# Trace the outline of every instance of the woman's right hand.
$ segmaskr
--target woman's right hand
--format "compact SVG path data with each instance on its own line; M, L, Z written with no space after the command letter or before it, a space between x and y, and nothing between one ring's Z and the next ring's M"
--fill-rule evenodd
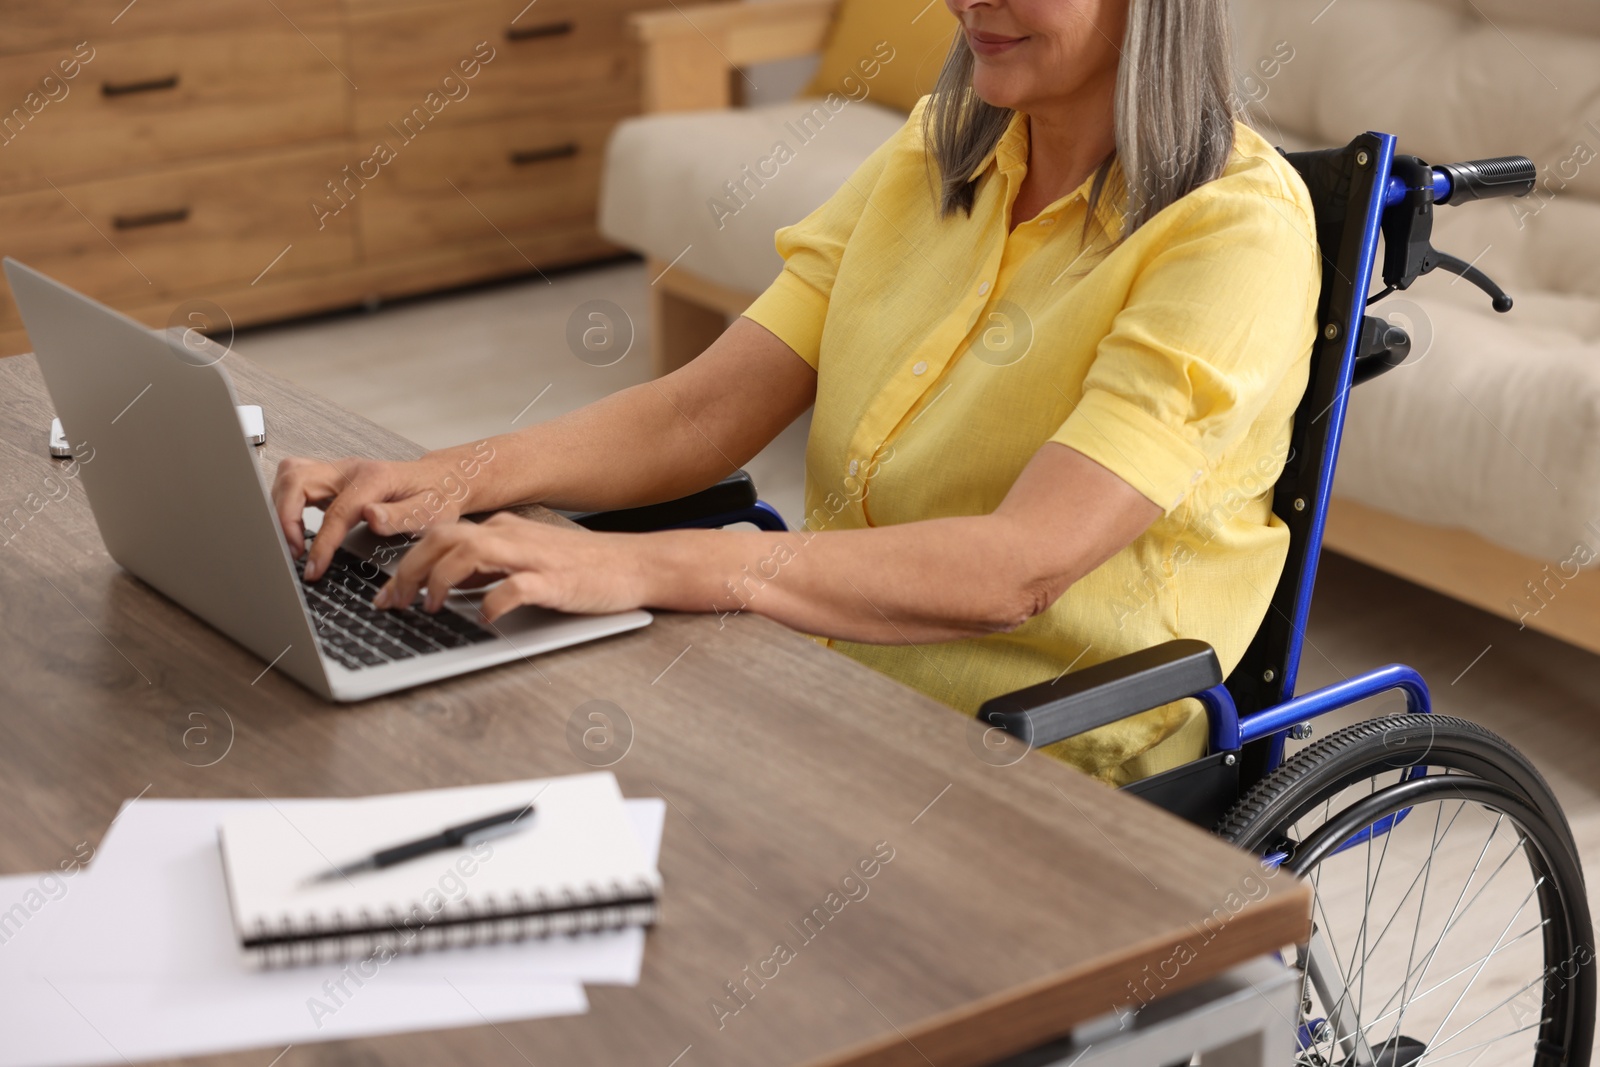
M309 552L304 573L307 580L318 579L352 527L364 520L380 537L402 533L418 537L433 523L452 523L459 519L467 496L465 483L456 473L456 465L441 457L428 456L415 461L397 462L355 458L327 461L289 457L280 462L272 490L273 505L295 558L307 553L302 510L309 505L321 508L325 515Z

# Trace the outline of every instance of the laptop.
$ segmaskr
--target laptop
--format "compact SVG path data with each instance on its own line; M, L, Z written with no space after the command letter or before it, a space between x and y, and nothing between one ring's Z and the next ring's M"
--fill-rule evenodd
M485 627L476 621L476 599L454 594L436 616L418 610L378 611L370 602L398 558L361 524L344 540L326 577L305 584L271 506L270 488L240 427L233 385L221 361L226 348L150 329L7 257L3 266L54 406L79 459L79 474L107 551L120 566L252 652L269 666L334 702L361 700L639 628L652 621L644 610L583 617L522 606Z

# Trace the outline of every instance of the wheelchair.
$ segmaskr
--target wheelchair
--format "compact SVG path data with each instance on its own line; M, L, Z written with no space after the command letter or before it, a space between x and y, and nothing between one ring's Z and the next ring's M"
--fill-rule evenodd
M1583 876L1573 836L1553 793L1533 765L1511 745L1470 721L1434 714L1427 684L1416 670L1396 663L1299 695L1295 686L1350 388L1404 364L1411 345L1405 331L1365 309L1436 269L1455 274L1484 290L1500 313L1513 301L1475 266L1431 247L1434 207L1532 192L1538 170L1521 156L1439 166L1397 153L1395 136L1367 132L1340 149L1285 154L1310 188L1324 269L1309 384L1295 414L1289 460L1274 490L1274 511L1291 529L1289 556L1264 620L1240 663L1225 680L1210 645L1179 639L990 700L977 713L991 730L1038 748L1183 698L1198 698L1209 717L1208 755L1192 763L1125 786L1125 790L1206 828L1314 886L1313 932L1308 943L1284 948L1302 977L1295 1064L1301 1067L1420 1067L1442 1062L1584 1067L1590 1063L1597 1000L1594 942ZM750 523L768 531L786 528L742 471L700 494L651 507L575 517L589 528L637 531ZM1337 730L1285 759L1286 738L1305 739L1320 716L1393 690L1403 694L1406 710ZM1382 239L1384 289L1368 298Z

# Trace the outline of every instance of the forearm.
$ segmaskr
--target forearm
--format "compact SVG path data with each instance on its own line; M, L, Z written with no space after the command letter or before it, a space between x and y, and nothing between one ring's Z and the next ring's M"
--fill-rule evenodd
M430 461L452 470L476 451L493 453L467 485L466 511L480 512L532 501L570 510L606 510L670 500L706 488L743 465L810 405L816 390L816 373L777 337L751 320L740 318L699 358L668 376L621 391L571 413L478 443L430 454Z
M636 386L559 417L477 443L432 452L427 459L454 470L477 454L478 474L467 480L466 512L490 511L524 503L543 503L556 508L585 511L626 507L685 495L723 478L748 458L728 456L693 426L694 416L681 409L686 401L674 396L671 383L663 381Z
M1073 449L1050 443L1030 461L997 511L983 516L940 518L885 527L813 533L683 530L644 534L602 534L538 523L501 513L484 523L436 524L404 558L378 606L408 604L425 587L430 608L437 608L452 589L503 577L480 606L490 620L524 603L581 614L645 607L720 614L754 611L802 631L848 640L886 644L936 643L1012 630L1051 606L1070 585L1127 546L1160 515L1160 510L1126 482Z
M1074 565L1050 573L1025 550L1026 532L1002 516L989 516L940 519L866 530L779 534L738 531L671 531L639 538L649 606L692 612L756 612L803 632L865 643L924 644L1010 631L1047 607L1081 574Z

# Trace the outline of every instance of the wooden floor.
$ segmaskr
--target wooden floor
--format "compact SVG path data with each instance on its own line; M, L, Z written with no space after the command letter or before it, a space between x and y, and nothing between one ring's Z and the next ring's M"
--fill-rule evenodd
M423 444L441 447L567 411L615 389L644 380L648 373L647 277L641 264L625 262L556 276L246 333L236 340L238 352ZM1568 813L1594 881L1600 862L1600 658L1341 557L1325 558L1309 629L1300 692L1394 661L1413 665L1430 681L1438 711L1474 720L1502 735L1530 755L1552 784ZM565 342L566 323L580 304L599 298L621 305L638 331L631 353L612 368L592 368L573 356ZM764 496L792 519L801 513L805 425L802 419L749 466ZM1404 707L1395 695L1345 716L1352 720ZM1503 915L1470 934L1491 944L1502 932ZM1590 886L1590 907L1600 913L1600 895ZM1330 717L1319 722L1318 737L1336 726Z

